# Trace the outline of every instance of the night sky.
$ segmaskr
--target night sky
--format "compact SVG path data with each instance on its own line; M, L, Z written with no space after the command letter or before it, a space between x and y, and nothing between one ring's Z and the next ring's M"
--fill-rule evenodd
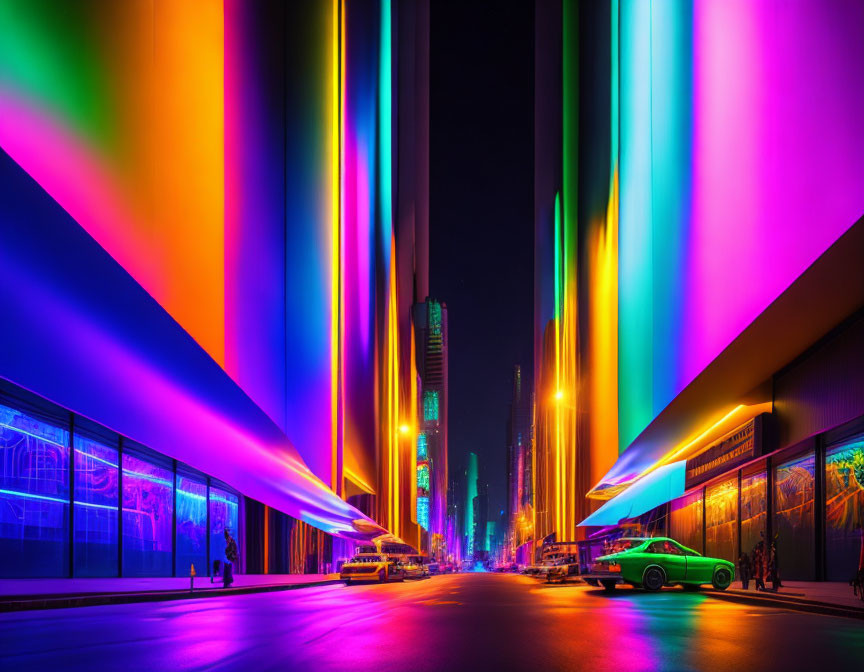
M450 385L449 455L451 474L463 468L468 451L479 455L481 481L489 483L491 520L506 502L506 456L505 433L513 364L522 364L524 380L531 380L533 330L533 3L446 2L435 0L431 5L430 280L432 296L446 303L449 311Z

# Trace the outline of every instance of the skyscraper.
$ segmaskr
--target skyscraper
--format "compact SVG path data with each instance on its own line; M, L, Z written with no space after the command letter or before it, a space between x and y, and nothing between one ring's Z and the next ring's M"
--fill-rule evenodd
M418 523L429 533L429 549L436 558L445 555L445 524L447 513L448 463L448 321L446 305L427 297L425 302L414 305L413 312L417 371L420 378L417 456L418 482ZM427 510L421 521L421 506Z
M508 470L507 468L508 485L507 508L508 531L513 549L529 541L532 532L530 524L533 498L532 487L533 434L532 417L532 396L529 391L531 382L526 386L522 376L521 366L517 365L513 369L512 394L507 420L506 431Z
M463 536L465 540L464 549L464 558L469 559L473 556L475 549L476 512L475 501L478 495L478 459L476 453L470 452L467 458L467 464L464 473L465 480L464 484L465 504L463 511Z

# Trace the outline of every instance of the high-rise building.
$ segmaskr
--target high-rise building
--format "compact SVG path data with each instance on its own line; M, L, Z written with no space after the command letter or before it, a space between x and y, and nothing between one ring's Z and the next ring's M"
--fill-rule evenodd
M448 323L446 305L427 297L425 302L414 305L413 312L417 372L420 378L417 457L418 481L418 523L429 533L429 549L434 557L445 557L448 475ZM426 511L424 519L420 518L421 501ZM421 480L425 487L421 489Z
M0 307L13 329L0 330L0 452L2 574L51 576L186 575L192 558L200 574L224 553L223 530L236 536L246 571L322 571L354 541L388 532L416 546L416 460L417 394L411 307L428 295L428 1L384 0L380 3L153 0L154 9L143 22L138 3L69 4L60 23L53 8L25 3L0 20L0 80L4 81L0 134Z
M463 493L464 491L463 528L462 535L465 540L464 545L464 558L469 559L473 557L475 549L476 527L477 522L475 501L478 495L478 459L476 454L472 452L467 455L467 463L464 473Z
M522 374L521 367L516 365L513 372L512 393L506 428L506 434L508 466L507 529L513 551L517 548L531 541L533 529L533 476L533 428L532 423L533 399L530 393L530 382L526 387Z
M489 524L488 513L489 504L488 491L488 484L479 484L477 494L474 498L473 503L473 555L475 559L480 558L485 558L485 554L488 554L489 549L488 522Z
M864 103L864 6L851 2L827 10L820 0L802 0L781 13L773 1L689 3L600 2L536 3L535 86L535 538L583 539L587 528L602 549L603 535L621 535L620 524L667 532L698 552L734 560L764 538L775 539L784 579L843 579L855 573L861 548L862 481L852 477L864 454L864 219L864 128L856 116Z

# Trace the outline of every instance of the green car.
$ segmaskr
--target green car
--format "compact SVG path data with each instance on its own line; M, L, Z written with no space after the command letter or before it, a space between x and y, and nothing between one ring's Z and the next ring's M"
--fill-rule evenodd
M613 542L611 552L598 558L588 574L582 576L589 585L602 586L607 590L613 590L618 583L625 583L650 591L657 591L665 585L681 584L685 589L696 590L703 584L711 584L716 590L726 590L734 579L734 564L725 560L705 557L667 537L623 538Z

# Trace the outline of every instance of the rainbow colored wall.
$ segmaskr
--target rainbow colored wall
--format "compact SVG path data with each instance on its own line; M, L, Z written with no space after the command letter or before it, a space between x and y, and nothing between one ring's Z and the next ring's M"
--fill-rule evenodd
M557 530L559 539L577 534L571 521L588 512L582 496L602 480L618 457L698 375L864 213L864 130L859 119L864 99L864 6L854 2L716 0L565 2L560 7L537 7L536 163L535 167L536 287L537 455L538 537ZM651 465L641 463L638 470L614 476L625 481Z
M5 0L0 5L0 146L166 313L158 330L181 330L225 373L225 389L236 384L279 430L290 453L335 495L342 495L344 477L391 502L390 509L412 510L413 489L395 478L379 482L378 450L399 451L399 444L382 440L378 409L390 404L389 437L411 416L409 366L397 358L400 325L410 318L397 301L396 276L415 273L413 267L397 272L394 240L415 241L393 217L396 205L393 141L399 110L390 93L394 78L393 54L413 48L394 29L392 2L302 1L289 3L195 2L188 0L56 2ZM131 409L114 417L112 427L134 438L142 420ZM55 401L98 420L104 410L96 394L85 409L74 396ZM275 476L257 495L267 504L267 491L296 486ZM219 413L200 399L201 422L217 421ZM179 459L189 459L184 446L152 446ZM49 397L41 378L30 372L27 388ZM85 322L112 322L109 315L71 312ZM161 373L182 382L192 373L167 368ZM140 365L159 367L150 352L140 352ZM33 259L32 277L50 274ZM84 354L98 368L98 352ZM0 375L12 379L10 364ZM148 348L144 338L131 348ZM337 496L332 506L345 509Z
M859 112L864 102L864 6L854 2L748 0L654 3L620 0L620 72L619 339L620 449L626 448L652 419L864 212L864 133Z

